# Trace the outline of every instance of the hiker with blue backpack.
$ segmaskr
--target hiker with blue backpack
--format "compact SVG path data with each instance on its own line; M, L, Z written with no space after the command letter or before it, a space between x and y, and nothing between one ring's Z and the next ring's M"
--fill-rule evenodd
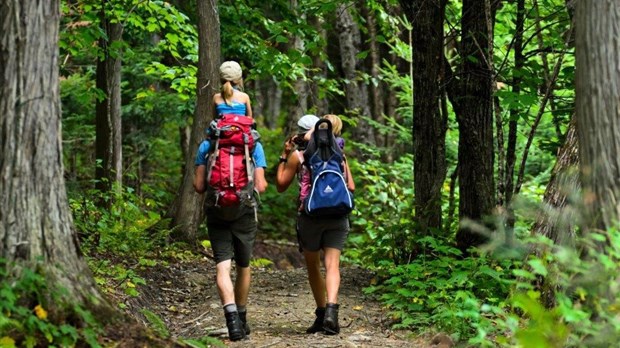
M235 341L243 339L251 332L247 321L247 305L251 278L250 261L257 230L257 193L265 192L267 185L265 177L266 160L262 145L258 140L258 134L254 129L254 124L249 96L240 90L242 83L242 70L238 63L230 60L220 66L222 88L220 93L215 94L213 99L216 115L207 131L207 138L200 145L196 156L194 186L197 193L205 193L205 207L208 233L216 264L216 283L223 308L230 340ZM232 258L236 264L236 280L234 284L231 279Z
M329 335L337 334L340 330L338 319L338 295L340 284L340 256L349 231L348 215L354 207L352 193L355 187L347 161L334 136L331 122L327 119L320 119L314 115L304 115L298 122L298 134L288 138L285 143L277 170L276 184L278 192L285 192L297 175L300 186L299 203L297 207L297 235L300 249L303 253L307 268L308 279L316 305L314 323L305 331L309 333L322 332ZM324 255L325 279L321 273L321 249Z

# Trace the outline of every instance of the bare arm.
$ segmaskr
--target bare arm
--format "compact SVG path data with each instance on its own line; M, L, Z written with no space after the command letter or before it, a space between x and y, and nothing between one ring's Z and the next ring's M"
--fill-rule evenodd
M352 174L349 167L348 161L345 160L344 165L345 163L345 173L347 180L347 188L350 190L348 191L354 192L355 190L355 184L353 179Z
M193 185L197 193L204 193L206 189L205 180L206 182L206 165L200 165L195 167L195 173Z
M246 96L246 102L245 100L246 108L246 116L250 117L251 118L253 117L253 113L249 96Z
M263 167L256 167L254 173L254 182L256 190L260 193L264 193L268 185L268 184L265 177L265 171Z
M295 145L290 137L285 143L281 158L285 158L288 160L285 162L280 162L277 169L276 182L277 191L281 193L285 191L288 188L295 177L297 171L300 164L300 160L296 154L292 156L290 155Z

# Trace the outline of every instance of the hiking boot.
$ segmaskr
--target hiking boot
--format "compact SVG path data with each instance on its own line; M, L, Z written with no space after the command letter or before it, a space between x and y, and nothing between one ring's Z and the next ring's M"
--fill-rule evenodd
M249 335L251 331L246 319L247 311L242 311L244 312L238 312L239 316L240 319L243 325L244 330L246 335Z
M237 341L245 338L246 337L244 329L243 324L240 319L238 311L233 312L225 313L226 323L228 329L229 337L231 341Z
M338 322L338 314L339 304L329 303L326 305L325 316L323 323L323 329L325 330L325 334L330 335L334 335L340 333L340 328Z
M316 318L312 326L307 329L305 333L311 334L322 331L324 331L323 327L323 323L325 315L325 308L317 308L315 311Z

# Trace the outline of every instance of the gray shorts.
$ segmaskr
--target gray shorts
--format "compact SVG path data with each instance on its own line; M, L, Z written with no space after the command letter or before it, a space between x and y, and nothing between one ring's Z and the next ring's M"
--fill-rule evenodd
M247 213L234 220L230 221L221 219L217 214L207 214L207 223L208 233L216 264L233 258L239 267L247 267L249 266L257 231L257 224L253 210L249 210Z
M309 216L304 213L299 213L297 220L297 233L300 249L310 251L318 251L327 247L343 250L344 246L349 230L349 223L348 216L334 218L318 217L313 217Z

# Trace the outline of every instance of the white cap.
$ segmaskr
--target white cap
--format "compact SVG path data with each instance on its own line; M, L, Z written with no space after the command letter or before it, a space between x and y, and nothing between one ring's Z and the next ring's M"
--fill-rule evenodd
M297 123L299 130L300 133L304 133L312 129L319 120L317 116L309 114L310 115L305 115L299 119L298 123Z
M223 80L230 81L237 81L241 79L242 75L242 71L241 67L237 62L233 61L227 61L222 63L220 67L220 76Z

